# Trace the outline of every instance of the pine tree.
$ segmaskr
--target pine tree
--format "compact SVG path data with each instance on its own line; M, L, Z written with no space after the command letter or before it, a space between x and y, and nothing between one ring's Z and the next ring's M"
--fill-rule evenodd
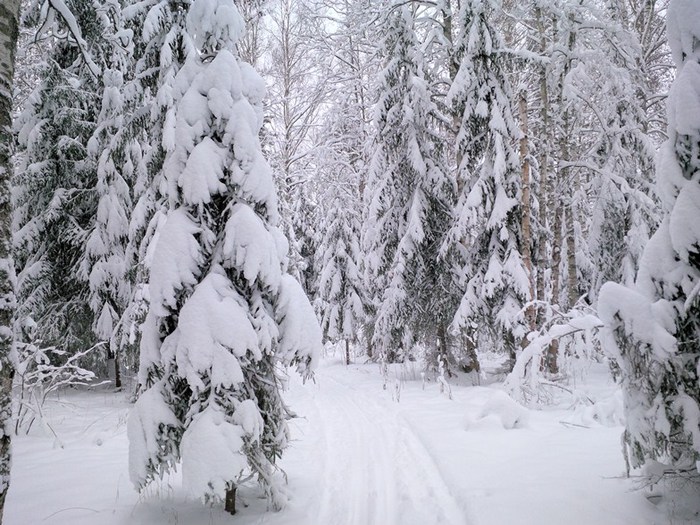
M19 33L20 0L11 0L0 5L0 244L0 424L3 432L0 438L0 524L2 520L4 506L10 483L12 400L12 383L14 372L13 340L12 329L14 310L16 305L14 267L11 257L11 219L10 184L12 173L11 148L12 144L11 125L13 82L15 67L15 56Z
M488 3L476 0L463 3L460 13L461 29L457 43L455 60L460 67L448 94L448 102L460 124L457 136L458 184L458 201L455 210L455 221L443 246L443 253L452 254L456 263L455 273L463 295L453 321L453 328L464 332L475 343L482 343L507 353L513 361L520 341L526 332L522 309L528 298L528 277L520 251L520 195L518 158L514 148L519 132L511 112L511 91L504 72L500 37L489 21L492 11Z
M151 298L142 336L140 380L143 390L129 419L131 479L139 489L182 460L183 482L193 495L212 501L225 501L225 510L234 513L237 486L250 475L257 476L273 507L280 508L286 499L274 465L288 442L287 410L281 398L280 367L293 364L308 378L320 345L320 331L311 307L298 282L285 272L286 242L281 233L271 169L262 156L258 133L262 125L261 104L265 85L252 68L235 57L236 43L244 31L244 23L231 0L195 0L186 13L186 24L178 32L187 56L176 74L168 79L172 103L165 121L162 170L153 179L162 181L164 216L156 227L148 287Z
M700 356L697 342L700 335L700 224L697 220L700 210L700 111L700 101L696 87L700 81L700 51L696 45L700 35L700 6L694 1L673 0L668 13L668 35L678 72L669 94L668 107L668 139L662 147L657 168L657 182L664 210L662 222L644 249L634 286L608 283L602 288L599 302L599 313L606 326L606 347L618 364L625 401L626 423L625 439L633 466L651 467L647 474L654 477L666 474L698 477L697 462L700 458L700 384L697 367ZM653 468L659 462L663 468Z
M370 298L373 318L370 323L372 343L380 357L388 361L400 360L411 353L415 344L422 339L433 347L438 329L434 316L440 317L437 323L448 323L442 309L434 310L429 302L436 294L427 295L426 287L442 275L438 254L441 238L449 223L453 185L444 167L444 152L433 125L437 112L424 76L421 52L413 28L413 16L409 7L396 5L389 13L382 51L386 64L380 76L375 119L376 134L365 196L365 222L363 234L363 248L366 254L365 287L375 296Z

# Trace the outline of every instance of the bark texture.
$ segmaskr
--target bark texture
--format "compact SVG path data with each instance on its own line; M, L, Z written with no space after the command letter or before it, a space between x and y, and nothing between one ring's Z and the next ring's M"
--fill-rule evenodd
M10 182L12 173L11 156L12 147L11 120L12 96L15 56L19 31L19 22L20 0L3 0L0 4L0 426L0 503L0 523L2 523L2 513L10 481L10 471L11 419L12 415L11 404L12 381L14 372L12 354L13 343L12 330L12 321L15 307L14 280L14 268L10 254L11 238L10 224L11 220Z

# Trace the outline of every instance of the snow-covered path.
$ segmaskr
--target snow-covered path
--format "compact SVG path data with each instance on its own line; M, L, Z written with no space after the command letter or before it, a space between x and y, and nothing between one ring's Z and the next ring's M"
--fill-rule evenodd
M391 369L386 386L376 364L345 366L331 357L323 362L314 382L304 385L292 375L287 398L291 408L302 417L290 421L292 442L280 464L289 479L289 503L282 513L267 512L265 500L253 489L241 490L240 512L233 519L218 508L210 508L188 498L181 488L177 472L138 495L128 481L125 421L129 406L123 393L70 393L48 407L53 428L63 440L63 449L37 427L30 435L16 440L12 483L6 506L4 525L44 524L49 525L211 525L226 524L255 525L661 525L669 522L623 475L624 465L618 444L622 428L604 414L616 412L613 391L604 378L585 396L601 400L594 406L551 408L539 412L518 408L497 388L452 384L453 399L448 398L433 381L423 385L418 370L410 366ZM512 425L512 407L524 411L522 421Z
M366 394L329 374L324 377L323 385L314 399L313 404L317 412L323 438L323 461L322 489L319 510L315 523L332 523L352 525L422 525L428 523L460 525L468 523L432 458L419 439L406 423Z

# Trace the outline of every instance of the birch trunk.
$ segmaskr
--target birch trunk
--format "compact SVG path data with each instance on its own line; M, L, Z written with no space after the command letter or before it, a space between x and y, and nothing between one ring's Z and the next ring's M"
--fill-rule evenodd
M522 236L521 245L523 262L528 274L529 286L529 302L535 298L535 287L533 271L531 246L532 246L530 190L530 169L528 127L528 104L525 92L521 92L519 99L519 113L522 136L520 140L521 176L521 224ZM530 305L525 312L527 323L531 331L536 330L536 311L534 305Z
M537 258L536 296L537 301L545 301L546 295L545 268L552 267L549 263L547 249L549 242L548 229L549 221L548 213L549 201L549 185L550 163L549 149L551 142L551 133L549 91L547 83L547 73L546 66L542 65L540 73L539 85L541 129L543 138L539 147L538 163L539 167L539 193L538 197L539 205L538 209L539 221L538 251ZM539 52L544 55L547 48L544 25L539 7L536 11L537 24L540 40L540 47ZM537 312L538 317L536 323L538 327L544 322L542 309L538 307Z
M11 113L15 55L19 31L20 0L3 0L0 4L0 419L3 429L0 439L0 523L2 523L4 505L10 481L10 469L11 421L12 415L11 400L12 382L14 372L12 354L13 343L12 328L15 301L14 288L14 266L10 254L11 238L10 224L11 220L10 183L12 172L11 155Z

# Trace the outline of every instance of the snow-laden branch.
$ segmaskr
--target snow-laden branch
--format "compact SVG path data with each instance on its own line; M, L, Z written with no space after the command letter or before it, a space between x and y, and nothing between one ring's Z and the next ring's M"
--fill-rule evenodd
M542 382L542 363L544 355L552 343L561 339L581 333L585 334L586 339L590 339L593 333L602 327L603 323L597 316L590 313L585 313L576 308L562 315L566 320L544 328L538 332L532 332L529 337L529 343L517 358L514 368L507 378L504 384L505 390L516 398L525 399L525 391L534 392Z
M79 24L71 11L63 0L46 0L41 9L43 22L35 38L38 40L40 36L46 32L56 21L56 15L62 19L67 28L67 30L73 38L90 72L95 78L99 78L101 74L101 69L94 61L89 51L87 42L83 39Z

